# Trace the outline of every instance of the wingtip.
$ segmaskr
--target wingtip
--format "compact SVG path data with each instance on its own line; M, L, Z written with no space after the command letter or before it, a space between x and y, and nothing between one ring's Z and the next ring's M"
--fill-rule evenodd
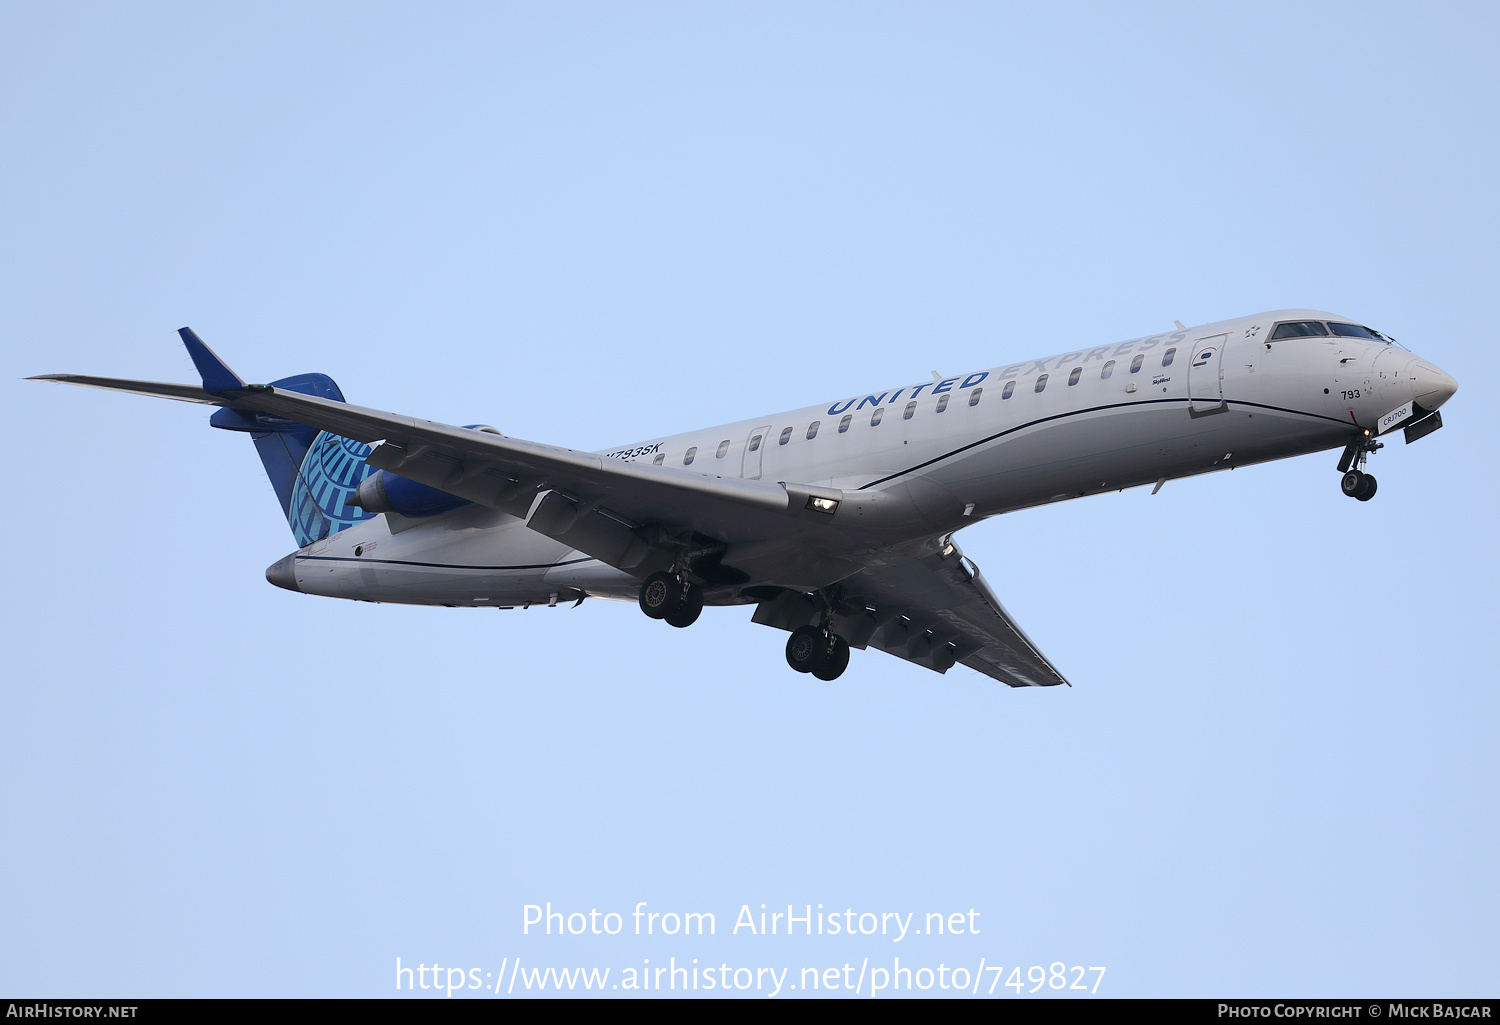
M201 377L204 390L212 394L221 395L228 391L245 388L245 384L189 326L178 329L179 335Z

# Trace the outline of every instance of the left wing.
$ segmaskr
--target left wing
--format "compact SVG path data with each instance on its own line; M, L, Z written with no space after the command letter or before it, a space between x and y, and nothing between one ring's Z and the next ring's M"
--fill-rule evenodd
M620 569L642 576L669 563L688 537L700 536L724 543L826 537L830 515L808 508L809 496L842 497L836 490L699 474L679 469L603 458L593 454L400 415L265 385L245 384L226 367L204 364L218 359L193 335L188 347L204 376L205 387L76 375L48 375L32 378L271 414L376 447L367 460L370 465L526 520L526 525Z

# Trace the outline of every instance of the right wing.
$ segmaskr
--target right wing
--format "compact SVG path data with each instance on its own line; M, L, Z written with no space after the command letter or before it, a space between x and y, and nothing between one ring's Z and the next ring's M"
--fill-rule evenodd
M939 553L922 558L902 554L878 562L871 560L861 570L839 582L840 597L835 606L834 627L854 647L872 647L943 674L957 661L1011 687L1070 685L1012 619L975 566L950 544L947 555ZM813 621L817 610L806 596L788 594L763 603L753 617L756 622L791 630Z

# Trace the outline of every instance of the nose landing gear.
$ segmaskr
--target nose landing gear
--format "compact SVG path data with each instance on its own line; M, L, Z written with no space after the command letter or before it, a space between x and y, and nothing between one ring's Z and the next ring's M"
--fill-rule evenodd
M692 625L700 615L703 607L703 596L701 588L696 584L686 581L683 577L663 572L656 572L647 577L640 590L638 602L643 612L650 618L663 620L672 626L682 628Z
M1375 476L1352 469L1345 473L1341 481L1341 489L1346 496L1354 498L1360 501L1368 501L1375 495L1377 488L1377 481Z
M1385 445L1367 436L1347 445L1337 467L1342 476L1341 482L1341 491L1347 496L1363 502L1373 498L1377 489L1377 482L1375 476L1362 472L1368 456Z

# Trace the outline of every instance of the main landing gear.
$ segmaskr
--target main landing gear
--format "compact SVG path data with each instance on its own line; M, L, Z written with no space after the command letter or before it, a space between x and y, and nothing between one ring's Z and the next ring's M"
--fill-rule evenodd
M786 645L786 658L790 667L799 672L810 673L820 680L829 681L837 679L847 668L850 658L850 644L832 630L833 610L828 594L817 592L814 597L819 609L818 624L803 625L793 631Z
M796 629L788 640L786 648L786 659L791 668L800 672L810 673L820 680L831 681L838 678L846 669L850 658L850 649L847 641L828 630L816 626L808 625Z
M641 588L638 601L641 609L650 618L662 620L675 627L684 628L694 624L703 609L703 593L698 585L687 581L681 576L663 572L656 572L647 577Z
M1341 489L1344 495L1362 501L1369 501L1377 493L1377 482L1375 476L1362 472L1369 454L1384 447L1383 443L1378 442L1367 436L1347 446L1337 468L1341 474Z

